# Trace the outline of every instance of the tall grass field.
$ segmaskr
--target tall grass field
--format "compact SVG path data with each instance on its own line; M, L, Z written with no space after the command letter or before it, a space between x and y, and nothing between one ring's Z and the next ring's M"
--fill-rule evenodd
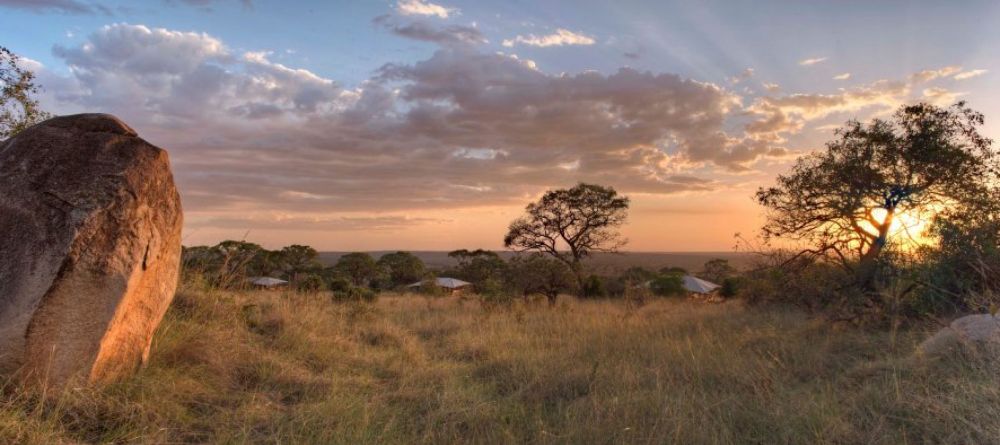
M149 365L127 381L99 388L71 388L60 394L43 394L6 382L0 401L0 443L51 443L496 444L922 444L926 443L979 444L1000 442L1000 375L996 362L977 356L916 359L912 352L932 327L872 331L831 325L792 310L744 308L740 303L706 304L683 300L657 300L637 308L618 301L579 301L565 296L557 305L518 302L508 308L483 308L475 298L387 295L373 305L334 303L327 294L207 291L189 287L182 289L156 335Z

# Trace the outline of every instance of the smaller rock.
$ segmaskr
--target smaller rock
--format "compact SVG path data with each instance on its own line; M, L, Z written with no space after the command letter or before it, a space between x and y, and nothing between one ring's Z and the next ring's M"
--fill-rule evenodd
M943 328L918 346L917 353L927 356L936 356L958 348L979 348L983 347L1000 348L1000 319L990 314L976 314L962 317L955 320L947 327Z

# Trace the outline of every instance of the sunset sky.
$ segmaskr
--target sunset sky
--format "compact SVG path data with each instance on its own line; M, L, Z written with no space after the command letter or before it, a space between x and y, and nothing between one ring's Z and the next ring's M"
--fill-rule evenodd
M726 251L734 245L733 233L753 234L762 217L751 195L802 154L820 147L846 119L883 116L901 104L921 100L943 105L963 99L987 116L986 135L999 138L1000 2L845 2L683 1L429 1L101 0L0 0L0 44L21 55L43 85L42 105L53 113L106 112L121 117L149 141L169 151L185 209L185 245L245 238L272 248L298 242L326 250L501 248L506 225L545 190L582 181L610 185L632 198L626 251Z

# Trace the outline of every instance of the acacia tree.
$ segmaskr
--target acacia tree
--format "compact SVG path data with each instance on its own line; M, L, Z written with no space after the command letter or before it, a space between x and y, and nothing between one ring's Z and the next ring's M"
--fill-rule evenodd
M932 218L944 209L964 206L982 199L996 183L997 165L990 141L976 131L984 122L983 115L966 107L963 101L951 107L941 108L924 103L901 107L889 120L875 119L866 125L852 120L836 132L838 138L827 143L825 150L799 159L789 174L779 176L776 186L758 189L755 199L769 211L763 233L766 239L783 237L808 243L811 247L799 253L796 258L805 256L830 260L855 276L864 289L873 290L876 267L885 250L898 237L906 234L893 232L893 222L902 214Z
M532 251L546 253L567 265L573 273L581 290L584 284L582 260L595 252L614 252L627 242L616 230L626 221L629 202L627 197L618 195L614 188L591 184L581 183L572 188L552 190L545 193L539 201L528 205L526 209L527 215L512 222L504 239L504 246L519 251Z
M40 109L37 101L32 96L38 93L39 88L35 83L35 76L33 72L19 65L19 57L7 48L0 46L0 140L6 139L34 124L48 118L50 115Z

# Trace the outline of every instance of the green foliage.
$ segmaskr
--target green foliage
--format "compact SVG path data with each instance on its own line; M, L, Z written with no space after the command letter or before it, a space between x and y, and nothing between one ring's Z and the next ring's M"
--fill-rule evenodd
M742 282L741 278L733 277L728 277L723 279L719 291L719 295L725 298L732 298L738 295Z
M581 296L585 298L603 298L608 296L608 294L604 281L601 277L592 274L586 278L583 284L581 292Z
M328 287L330 291L335 292L343 292L348 290L352 287L352 283L346 278L340 276L336 276L329 281Z
M352 285L343 290L333 291L332 296L333 301L338 302L355 302L372 303L376 301L378 297L378 293L370 288Z
M984 312L1000 303L1000 201L993 198L985 200L981 205L963 212L951 212L944 218L938 218L932 226L931 231L938 241L937 245L925 246L920 253L923 261L916 268L914 275L921 286L907 302L907 309L922 315L971 311Z
M20 58L8 49L0 45L0 141L11 137L30 126L47 119L51 116L39 108L37 100L32 97L39 92L39 88L35 83L35 74L29 70L20 65Z
M657 277L650 282L650 290L655 294L659 296L684 296L687 292L683 285L682 275L675 273L666 273Z
M377 262L377 266L385 273L389 286L384 287L395 287L408 285L423 279L427 272L423 261L411 253L402 251L390 253L381 256Z
M471 251L462 249L448 253L449 257L456 259L459 264L448 273L457 278L473 283L474 288L477 293L488 292L488 282L502 282L506 275L507 263L494 252L481 249Z
M543 294L551 304L555 304L559 294L572 291L575 285L575 278L570 268L560 261L539 253L535 253L527 255L519 255L510 260L507 282L513 294L519 294L526 298L533 294Z
M298 277L293 283L295 289L301 292L316 292L324 288L326 285L325 281L322 276L315 274L306 274Z
M346 254L339 258L334 267L336 271L349 279L356 286L367 286L378 277L380 270L376 262L369 254L361 252L355 252Z

